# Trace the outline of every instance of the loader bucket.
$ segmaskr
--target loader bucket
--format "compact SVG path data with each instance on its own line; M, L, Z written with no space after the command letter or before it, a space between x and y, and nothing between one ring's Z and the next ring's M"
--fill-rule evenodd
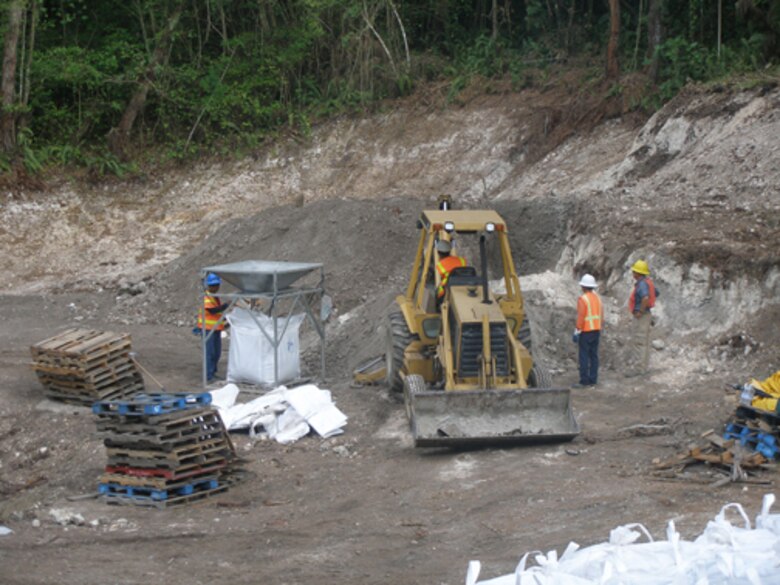
M416 447L470 447L569 441L579 434L579 427L572 413L569 389L542 388L530 388L519 390L420 391L406 396L412 433Z

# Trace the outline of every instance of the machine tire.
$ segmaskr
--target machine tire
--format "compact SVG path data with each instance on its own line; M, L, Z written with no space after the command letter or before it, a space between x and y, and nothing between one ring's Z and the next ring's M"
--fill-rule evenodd
M532 368L527 381L528 386L532 388L551 388L553 384L551 374L545 369L539 365L535 364Z
M391 391L398 392L403 391L404 384L400 374L404 361L404 351L409 344L417 338L410 331L403 315L400 311L396 311L389 314L388 318L387 329L386 349L385 353L386 359L386 384Z
M422 376L417 374L410 374L405 377L403 383L404 400L407 417L411 425L412 419L411 400L413 394L425 391L427 388L426 382Z
M517 334L517 340L525 346L529 353L532 353L532 339L530 323L527 317L524 317L520 327Z

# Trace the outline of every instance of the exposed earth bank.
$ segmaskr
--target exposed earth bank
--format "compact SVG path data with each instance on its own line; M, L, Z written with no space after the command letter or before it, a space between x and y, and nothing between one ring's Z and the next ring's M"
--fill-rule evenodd
M0 569L7 583L207 583L217 579L240 583L461 583L469 559L483 560L483 577L510 572L524 551L600 542L616 525L640 521L659 537L671 517L685 535L697 534L723 504L738 500L754 514L770 484L734 484L711 488L721 474L704 466L673 482L651 476L652 459L672 457L710 428L718 430L733 408L723 384L767 376L779 369L780 253L780 90L772 83L749 90L688 90L648 120L620 115L620 107L595 109L560 88L477 97L446 109L415 102L363 120L345 119L316 128L307 143L278 143L241 162L213 163L128 184L99 186L53 185L45 192L7 193L0 209L5 310L0 345L0 522L15 532L0 539ZM327 327L327 387L349 419L344 436L323 441L309 436L287 447L235 437L253 479L202 505L160 511L110 506L95 500L69 501L66 497L93 492L106 457L89 411L48 402L29 368L29 345L72 326L130 332L141 362L170 391L199 389L199 347L190 334L201 266L246 259L322 261L336 311ZM403 406L382 387L350 388L351 369L361 360L383 351L384 316L407 280L416 242L415 217L445 192L461 207L495 207L511 226L513 249L532 321L535 352L561 386L576 382L574 347L570 340L579 276L588 270L598 278L607 310L599 387L573 393L574 410L584 432L572 444L459 452L413 450L406 430ZM651 375L645 379L624 379L626 333L625 304L631 282L626 266L641 256L648 261L661 290ZM303 330L305 364L315 363L316 337ZM76 524L57 524L50 511L68 510Z

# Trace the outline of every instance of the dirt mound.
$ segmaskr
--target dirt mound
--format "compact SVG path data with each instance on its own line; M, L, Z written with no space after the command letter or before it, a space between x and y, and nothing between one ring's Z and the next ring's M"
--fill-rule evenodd
M435 207L435 202L401 199L367 200L320 200L304 207L288 206L273 208L247 218L234 219L216 233L168 265L153 277L138 283L131 283L122 290L114 314L115 319L139 323L161 322L186 327L192 324L199 302L201 269L205 266L245 260L315 262L324 263L327 293L333 297L336 315L328 331L329 339L328 360L338 368L347 355L355 361L382 351L384 342L381 327L394 297L404 291L419 237L416 222L423 207ZM512 226L510 236L519 273L524 274L551 269L558 260L566 242L567 224L573 205L564 202L554 203L507 201L494 206ZM312 337L305 346L310 347L316 340Z

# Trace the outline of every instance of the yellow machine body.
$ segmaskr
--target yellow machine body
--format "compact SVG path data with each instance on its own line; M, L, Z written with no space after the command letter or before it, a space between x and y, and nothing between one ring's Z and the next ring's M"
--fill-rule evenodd
M386 358L387 383L395 390L403 391L416 446L435 446L570 439L580 432L571 412L569 390L552 388L547 374L534 362L528 346L530 338L519 281L511 252L507 225L497 212L490 210L458 210L423 210L417 225L421 233L406 293L395 298L398 310L389 316ZM450 242L453 255L461 255L466 241L471 240L471 252L478 248L479 265L452 270L442 297L436 298L442 283L442 276L435 266L443 259L436 243L443 240ZM497 294L491 291L488 271L490 266L503 281L503 290ZM521 342L523 328L528 332L527 342Z

